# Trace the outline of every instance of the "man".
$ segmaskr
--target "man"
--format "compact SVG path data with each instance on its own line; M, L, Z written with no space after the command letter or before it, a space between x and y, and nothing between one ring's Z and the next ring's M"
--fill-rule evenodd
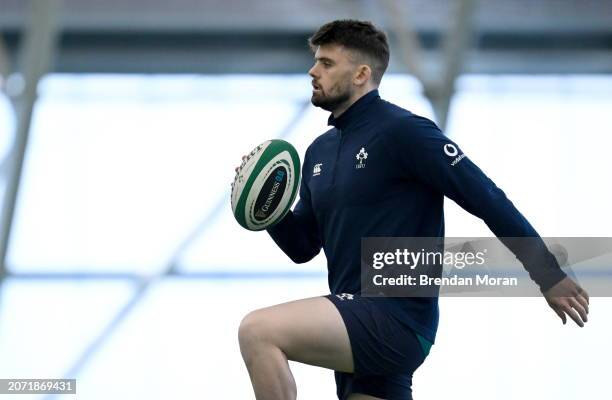
M315 64L308 73L312 78L312 104L331 112L328 123L334 127L315 140L305 154L300 199L292 212L268 231L280 248L296 263L308 262L323 248L328 260L330 295L295 301L251 312L243 319L239 331L240 348L258 400L296 399L296 387L287 361L291 360L334 370L339 399L411 399L411 375L423 362L435 337L438 321L438 297L406 298L376 298L360 296L360 238L371 236L444 237L443 196L448 196L469 212L483 219L498 237L534 237L541 242L536 232L496 185L460 151L458 146L443 135L434 123L389 103L379 97L377 89L388 64L389 53L386 35L368 22L342 20L325 24L308 40L315 54ZM588 295L562 272L553 256L542 246L536 259L543 265L530 265L512 242L505 242L521 260L553 309L565 323L567 314L580 326L587 321Z

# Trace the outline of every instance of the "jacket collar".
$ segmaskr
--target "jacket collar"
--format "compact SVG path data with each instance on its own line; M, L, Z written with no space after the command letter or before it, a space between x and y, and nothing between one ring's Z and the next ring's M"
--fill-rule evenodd
M363 118L368 105L376 99L380 98L378 90L374 89L361 97L356 101L344 112L336 119L331 113L328 119L328 125L333 126L342 131L346 129L356 122Z

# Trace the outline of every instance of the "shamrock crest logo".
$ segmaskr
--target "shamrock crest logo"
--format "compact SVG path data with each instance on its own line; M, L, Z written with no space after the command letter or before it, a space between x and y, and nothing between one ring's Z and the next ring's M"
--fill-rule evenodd
M360 163L356 164L356 169L360 169L365 167L367 165L363 162L368 158L368 153L366 152L364 147L363 146L357 154L356 153L356 158L359 162Z

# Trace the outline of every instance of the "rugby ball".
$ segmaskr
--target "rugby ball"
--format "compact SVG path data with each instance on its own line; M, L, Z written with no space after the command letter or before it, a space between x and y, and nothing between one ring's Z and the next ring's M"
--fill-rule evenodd
M252 231L258 231L270 227L282 219L292 206L298 191L300 180L300 162L298 153L291 144L283 140L274 139L264 142L251 151L242 162L238 169L232 185L231 200L231 207L236 220L243 227Z

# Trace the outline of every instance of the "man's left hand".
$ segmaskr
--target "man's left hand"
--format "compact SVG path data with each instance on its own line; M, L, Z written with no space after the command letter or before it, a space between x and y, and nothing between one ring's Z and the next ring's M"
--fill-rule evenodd
M566 321L566 314L571 318L582 328L587 321L587 315L589 311L589 297L588 293L567 276L544 293L544 296L549 305L557 314L565 325Z

